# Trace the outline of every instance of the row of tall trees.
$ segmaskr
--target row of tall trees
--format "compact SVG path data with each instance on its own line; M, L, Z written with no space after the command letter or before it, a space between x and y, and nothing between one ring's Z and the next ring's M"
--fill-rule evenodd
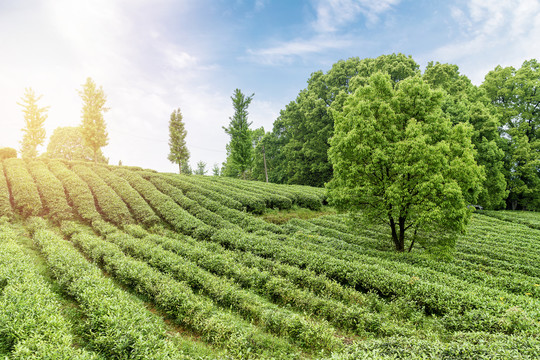
M99 88L91 78L87 79L81 90L78 92L83 102L83 107L81 113L81 124L77 127L61 127L56 129L50 139L45 156L51 158L61 158L69 160L91 160L97 162L107 162L100 149L108 144L108 136L103 115L108 109L105 105L106 101L106 96L101 86ZM30 159L38 156L37 147L44 144L46 136L44 125L49 107L39 107L38 102L43 96L37 96L32 88L27 88L19 104L23 109L25 126L22 130L23 136L21 143L21 157Z
M400 53L365 59L354 58L339 61L326 73L319 71L312 74L305 89L282 110L271 131L263 134L254 145L251 178L263 181L267 175L271 182L323 186L334 177L334 168L328 156L332 138L335 133L336 116L343 113L345 104L351 95L369 85L370 78L377 73L386 74L394 89L405 80L415 78L420 79L431 88L440 92L440 116L448 120L452 126L463 123L471 127L470 138L475 151L474 159L485 171L477 203L487 208L540 209L540 94L537 90L540 84L540 68L536 60L525 61L520 69L498 67L488 73L483 84L475 87L465 75L461 75L456 65L430 62L422 75L419 65L410 57ZM420 99L411 108L420 108L424 100ZM265 174L265 161L268 168L268 175Z

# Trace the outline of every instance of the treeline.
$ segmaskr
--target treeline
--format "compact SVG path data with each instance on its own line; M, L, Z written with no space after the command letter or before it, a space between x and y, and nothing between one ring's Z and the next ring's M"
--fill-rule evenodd
M265 181L265 160L269 182L308 185L321 187L333 178L333 169L328 157L329 141L334 133L334 116L342 111L346 96L367 85L369 77L378 72L388 74L396 88L403 79L418 76L432 88L442 90L445 95L441 105L442 115L451 120L452 124L469 123L474 129L471 140L476 150L476 162L484 167L486 178L477 204L490 209L530 209L540 210L540 95L537 91L540 81L540 64L535 60L525 61L519 69L498 66L487 74L483 83L476 87L466 76L461 74L457 65L430 62L422 74L419 66L412 57L401 54L392 54L373 58L340 60L327 72L317 71L307 80L308 86L299 93L296 99L288 104L274 123L273 129L254 141L253 164L250 175L252 179Z

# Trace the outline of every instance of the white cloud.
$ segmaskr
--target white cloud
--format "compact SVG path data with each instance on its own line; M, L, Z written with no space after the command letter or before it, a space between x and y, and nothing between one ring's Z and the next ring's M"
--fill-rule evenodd
M429 54L430 59L459 64L462 72L466 74L477 84L481 83L487 73L498 65L519 67L523 61L532 58L538 58L540 51L540 1L536 0L526 0L510 1L500 0L496 1L470 0L460 6L455 4L451 9L451 15L459 27L461 35L459 39L436 49Z
M336 31L341 27L350 23L356 20L362 14L367 20L369 24L373 24L377 22L381 14L389 10L400 2L400 0L380 0L376 1L370 0L314 0L314 5L316 13L316 19L312 25L316 32L332 32Z
M345 38L341 38L322 36L318 36L307 40L301 39L297 39L280 43L274 46L266 48L253 50L248 48L248 59L262 64L269 65L284 64L292 62L296 57L310 56L332 50L343 49L351 45L352 40Z

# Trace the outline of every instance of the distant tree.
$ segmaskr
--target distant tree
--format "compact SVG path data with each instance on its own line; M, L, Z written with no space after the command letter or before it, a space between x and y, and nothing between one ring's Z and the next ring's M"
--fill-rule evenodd
M122 160L119 160L118 165L119 166L123 166Z
M212 169L213 175L214 176L220 176L220 168L218 164L216 163L215 163Z
M462 123L452 126L451 121L440 111L444 93L432 89L418 76L404 80L396 85L388 74L376 73L369 78L367 84L345 98L343 104L334 111L335 131L330 141L329 157L333 166L334 176L328 187L332 203L344 210L351 210L359 221L388 225L396 251L405 251L406 240L410 242L409 251L417 241L426 247L437 245L452 246L457 233L463 232L471 214L466 205L476 202L484 175L481 167L476 164L474 147L471 142L472 126Z
M478 203L486 209L500 209L506 206L505 201L508 195L507 184L504 174L504 159L505 155L502 149L504 142L500 135L500 117L497 113L497 109L491 104L483 89L474 86L466 76L460 75L458 65L436 63L430 62L426 68L423 78L432 88L445 90L442 106L443 113L455 124L462 122L471 124L474 128L472 141L477 151L476 156L477 163L485 168L486 176L482 191L479 196Z
M37 103L43 96L36 96L34 92L31 88L27 88L23 97L21 98L22 102L17 104L23 107L25 126L22 130L24 133L21 143L21 158L37 158L37 146L42 145L45 139L46 133L43 124L47 117L48 107L38 107Z
M15 149L7 147L3 147L5 148L0 148L0 161L6 159L12 158L16 158L17 156L17 152Z
M248 120L248 107L252 100L254 94L246 97L239 89L236 89L232 97L233 106L235 111L234 115L230 119L229 127L223 127L225 131L230 137L230 141L227 145L227 153L228 155L226 168L230 168L231 171L226 171L226 176L236 173L245 180L248 173L251 169L253 160L253 148L251 134L252 134L249 128L251 124Z
M186 145L185 138L187 134L180 109L176 109L178 110L173 111L170 117L169 126L169 142L170 152L168 156L169 161L178 164L179 168L179 173L182 174L183 164L188 162L190 155L189 151Z
M91 148L85 145L81 129L80 127L60 127L56 128L50 138L47 148L46 157L52 159L63 159L73 161L92 161L96 158L98 163L108 163L108 159L104 157L100 149L99 148L96 156Z
M97 89L95 82L89 77L79 93L83 101L82 118L82 124L81 129L85 145L93 150L93 161L97 163L99 151L102 147L108 145L108 135L106 130L106 126L103 115L109 108L105 107L106 97L101 86Z
M208 164L204 163L206 162L201 161L197 162L197 168L194 173L196 174L194 175L204 175L207 173L206 166Z
M484 82L481 86L486 92L493 105L497 108L502 121L501 127L505 167L506 179L509 192L507 203L507 209L531 209L540 210L540 71L540 64L537 60L533 59L524 62L519 69L498 66L487 74Z
M190 162L185 161L187 162L183 162L181 166L181 174L190 175L194 172L193 171L190 166L189 163Z

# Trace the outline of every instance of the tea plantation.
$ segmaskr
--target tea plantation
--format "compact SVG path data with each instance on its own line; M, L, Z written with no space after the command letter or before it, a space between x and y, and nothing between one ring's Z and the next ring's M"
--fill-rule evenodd
M1 162L0 186L0 358L15 359L452 359L540 359L540 213L482 212L474 214L467 233L458 240L453 256L439 257L418 250L403 254L394 253L383 229L376 227L359 229L349 226L345 215L331 214L304 220L294 218L282 224L269 223L259 216L270 210L308 209L318 213L327 202L324 189L270 184L217 177L172 175L138 168L99 165L91 163L10 159Z

